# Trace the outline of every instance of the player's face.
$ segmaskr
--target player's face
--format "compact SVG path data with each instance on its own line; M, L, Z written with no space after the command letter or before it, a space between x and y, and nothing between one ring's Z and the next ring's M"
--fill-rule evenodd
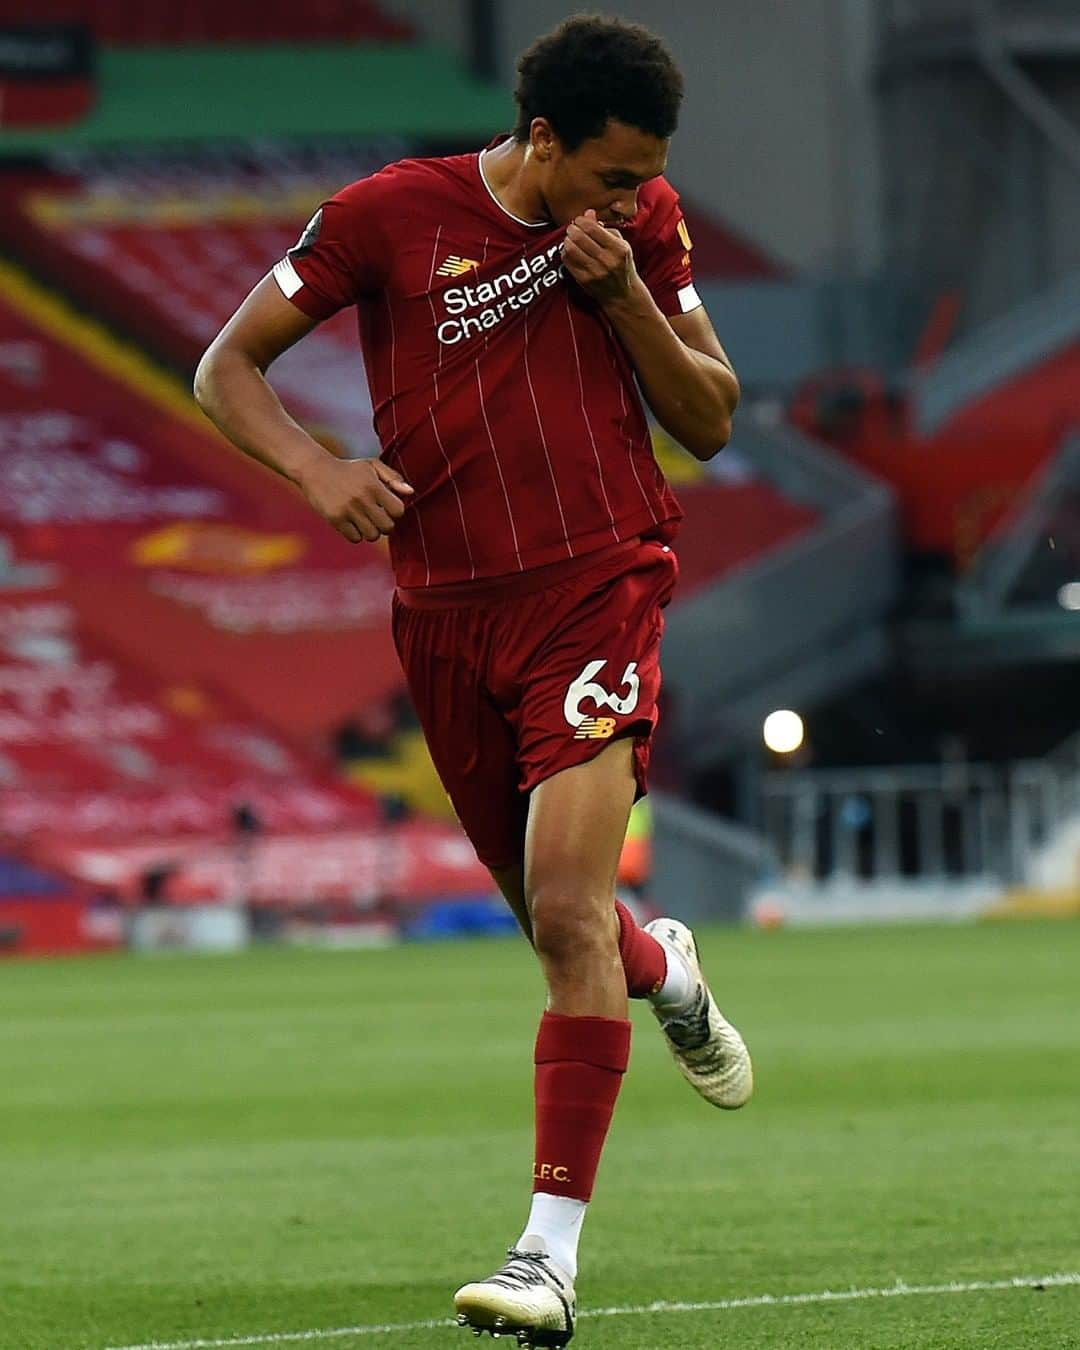
M609 120L602 135L585 140L574 151L566 151L556 134L540 118L533 127L533 148L540 172L539 185L550 216L558 224L566 225L589 209L595 210L600 221L608 226L629 222L637 210L637 192L643 184L663 172L670 142L620 122Z

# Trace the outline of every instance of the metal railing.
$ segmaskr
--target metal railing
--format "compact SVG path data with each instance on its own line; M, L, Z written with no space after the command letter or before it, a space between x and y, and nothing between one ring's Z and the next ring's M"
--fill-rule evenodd
M963 763L930 766L799 772L769 775L763 786L764 832L779 859L781 871L789 880L809 883L841 880L851 883L993 880L1007 885L1028 880L1034 856L1064 823L1080 815L1080 734L1045 759L998 767Z

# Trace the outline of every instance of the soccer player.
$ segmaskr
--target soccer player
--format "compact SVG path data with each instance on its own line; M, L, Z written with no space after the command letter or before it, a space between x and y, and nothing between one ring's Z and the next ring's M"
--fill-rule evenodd
M459 1322L537 1346L564 1346L573 1335L578 1238L630 1049L627 996L649 999L680 1069L706 1100L725 1109L743 1105L753 1084L747 1048L712 1000L689 928L665 918L641 928L614 898L614 875L632 802L644 792L651 734L656 723L662 614L677 578L672 542L681 512L652 455L642 394L662 426L703 461L727 443L739 385L692 284L689 235L675 192L662 177L682 95L682 78L664 44L645 29L616 19L576 16L536 42L519 60L516 128L478 153L396 162L325 201L296 245L253 290L205 354L196 377L197 400L233 443L294 482L323 518L353 543L388 536L396 580L392 630L435 764L464 827L536 951L549 991L535 1046L535 1150L532 1205L521 1236L498 1272L457 1291ZM341 461L322 449L285 412L263 375L276 356L342 307L355 305L382 456L372 461Z

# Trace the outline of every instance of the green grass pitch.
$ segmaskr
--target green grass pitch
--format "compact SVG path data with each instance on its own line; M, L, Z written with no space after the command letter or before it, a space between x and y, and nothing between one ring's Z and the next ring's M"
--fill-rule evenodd
M531 1047L543 989L525 944L508 940L354 953L260 952L235 958L113 958L0 965L0 1339L2 1350L100 1350L159 1342L269 1344L405 1350L473 1345L472 1336L451 1326L376 1332L364 1328L449 1317L454 1287L497 1266L526 1212L531 1156ZM1080 1269L1080 926L1061 924L796 933L708 929L698 935L712 983L755 1054L758 1095L740 1114L716 1113L693 1096L669 1061L647 1009L635 1007L635 1048L582 1242L581 1309L916 1285L978 1284ZM581 1318L574 1350L928 1350L1080 1347L1080 1284ZM269 1336L351 1327L351 1333L308 1340Z

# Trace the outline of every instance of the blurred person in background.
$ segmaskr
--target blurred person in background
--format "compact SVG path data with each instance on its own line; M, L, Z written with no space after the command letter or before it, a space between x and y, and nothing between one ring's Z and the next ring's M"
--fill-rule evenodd
M535 1345L564 1346L573 1335L578 1238L629 1054L628 997L649 998L682 1073L714 1105L734 1109L749 1099L753 1080L747 1048L712 1000L689 928L665 918L640 928L613 890L631 805L644 791L660 681L658 645L678 568L671 547L681 512L652 455L642 393L662 426L702 461L727 443L739 385L692 283L689 236L676 193L662 176L682 97L682 77L664 44L646 29L610 18L575 17L540 39L518 61L517 126L478 153L393 163L323 203L290 253L256 286L201 360L195 390L202 408L237 446L294 482L322 517L353 543L388 537L396 579L393 631L413 700L436 766L463 826L535 949L549 990L535 1045L536 1144L531 1212L502 1269L457 1291L459 1322ZM341 308L355 304L382 455L373 461L342 461L318 445L288 415L263 377L272 360Z

